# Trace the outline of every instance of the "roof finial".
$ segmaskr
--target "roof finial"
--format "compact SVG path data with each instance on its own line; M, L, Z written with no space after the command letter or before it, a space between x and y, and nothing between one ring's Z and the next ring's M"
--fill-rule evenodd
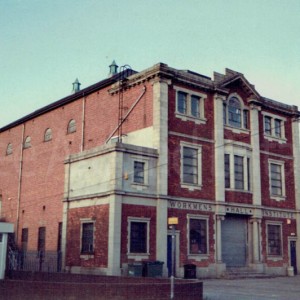
M81 84L78 80L78 78L76 78L76 79L72 84L73 86L72 93L75 93L79 91L80 90L80 86Z
M115 61L114 59L113 61L109 67L110 68L109 77L110 77L118 73L118 66Z

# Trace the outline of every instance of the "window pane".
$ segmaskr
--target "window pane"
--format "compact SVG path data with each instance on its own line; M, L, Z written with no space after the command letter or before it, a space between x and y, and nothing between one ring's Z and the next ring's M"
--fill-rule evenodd
M189 222L189 227L190 232L189 233L190 249L190 253L193 254L206 254L207 252L207 224L206 220L194 219L190 219Z
M271 191L272 195L277 195L282 196L282 175L281 171L282 166L280 165L275 164L271 164Z
M186 114L187 95L187 94L182 92L178 92L177 97L178 97L177 102L177 110L179 113Z
M83 223L82 226L82 247L81 252L84 253L91 253L95 250L93 249L94 237L94 223Z
M7 146L6 154L8 155L12 154L13 150L12 144L10 142Z
M227 124L227 107L225 103L223 105L223 123L224 125Z
M144 182L144 174L145 164L146 163L142 162L135 161L134 164L134 182L143 184Z
M280 225L269 225L267 226L268 234L268 254L271 255L281 255L281 248L282 250L281 243L281 229Z
M269 135L271 135L271 117L265 116L264 119L264 132Z
M192 95L191 98L191 115L198 118L200 117L200 98L196 96Z
M230 188L230 156L229 154L225 154L224 160L225 178L225 188Z
M275 119L274 123L275 127L275 136L277 137L281 137L281 120Z
M72 121L71 119L68 125L68 133L71 133L76 132L76 124L75 120L72 119Z
M198 182L198 150L196 149L191 148L187 147L183 147L183 182L186 183L197 184Z
M131 222L130 225L130 253L147 253L147 223L145 222Z
M248 129L249 128L248 119L248 114L249 116L248 110L244 110L243 113L243 124L244 128Z
M234 163L235 181L235 189L244 189L244 170L243 161L243 157L239 156L234 156Z
M236 127L241 127L241 107L240 103L238 99L234 97L233 97L229 100L228 105L228 121L229 125Z
M52 138L52 131L49 127L45 132L44 139L44 141L50 141Z
M249 192L251 189L251 181L250 166L250 158L247 158L247 172L248 186L247 188Z

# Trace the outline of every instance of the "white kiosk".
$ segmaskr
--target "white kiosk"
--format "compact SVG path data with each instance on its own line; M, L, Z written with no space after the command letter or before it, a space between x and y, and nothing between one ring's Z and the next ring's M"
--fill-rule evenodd
M10 223L6 223L0 222L0 280L4 279L5 274L6 262L7 245L8 239L8 233L13 233L14 231L14 225Z

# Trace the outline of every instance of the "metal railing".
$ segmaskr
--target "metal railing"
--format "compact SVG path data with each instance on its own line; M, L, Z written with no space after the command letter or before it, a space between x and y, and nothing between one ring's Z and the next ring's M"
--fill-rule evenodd
M18 271L27 271L50 272L62 272L62 255L60 251L26 251L14 250L8 247L8 269Z

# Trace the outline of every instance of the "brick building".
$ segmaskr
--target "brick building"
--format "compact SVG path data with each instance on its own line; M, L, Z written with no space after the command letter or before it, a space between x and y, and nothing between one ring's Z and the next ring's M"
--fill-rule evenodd
M74 93L2 128L0 132L0 211L2 220L16 224L15 240L22 250L62 251L63 268L72 272L118 275L127 273L128 264L137 261L164 261L164 276L168 274L171 264L171 233L167 223L168 217L177 217L175 252L176 276L183 277L185 264L196 264L197 277L218 277L230 268L245 268L263 273L286 274L289 266L297 270L296 249L300 247L298 236L300 221L299 217L300 199L298 187L300 180L299 151L298 108L262 97L241 73L226 69L225 74L214 73L214 79L188 70L178 70L161 63L141 72L127 70L117 73L115 64L111 65L111 77L80 91L78 80L74 84Z

